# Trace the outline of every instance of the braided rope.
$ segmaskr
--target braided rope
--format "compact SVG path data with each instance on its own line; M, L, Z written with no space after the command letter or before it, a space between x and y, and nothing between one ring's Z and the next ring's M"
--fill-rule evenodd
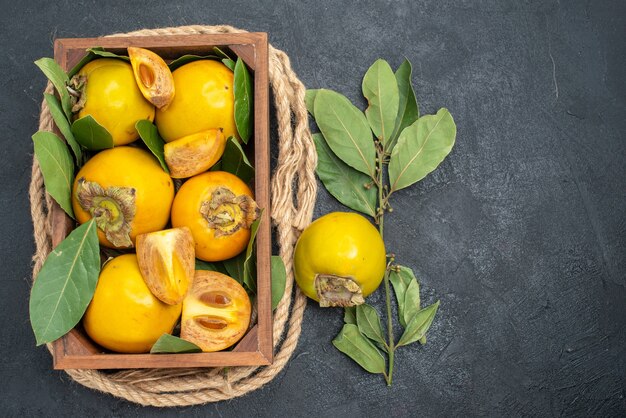
M293 71L287 54L269 45L269 74L274 96L278 122L279 147L278 162L271 181L272 206L271 215L276 226L281 257L285 264L287 275L285 293L274 313L273 335L274 361L270 366L252 367L169 369L151 369L123 370L107 374L97 370L65 370L79 384L140 404L163 407L192 405L225 400L240 396L259 388L270 381L283 369L296 347L300 334L306 299L294 284L292 260L295 242L300 233L311 221L317 188L314 172L317 161L304 102L305 88ZM51 251L51 224L48 218L50 198L45 192L43 178L37 161L33 158L32 177L29 192L36 250L34 257L33 278L37 275L46 257ZM157 36L246 32L229 26L195 26L149 29L110 36ZM39 126L39 130L52 130L53 122L49 109L43 101ZM53 92L49 82L45 92Z

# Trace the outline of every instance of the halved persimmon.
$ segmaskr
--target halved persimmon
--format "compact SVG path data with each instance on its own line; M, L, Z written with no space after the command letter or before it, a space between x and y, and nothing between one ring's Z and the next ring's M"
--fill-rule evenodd
M221 273L213 271L196 271L192 285L183 303L181 326L181 338L197 345L205 352L219 351L228 348L240 340L248 329L251 315L251 305L249 297L242 286L234 279Z

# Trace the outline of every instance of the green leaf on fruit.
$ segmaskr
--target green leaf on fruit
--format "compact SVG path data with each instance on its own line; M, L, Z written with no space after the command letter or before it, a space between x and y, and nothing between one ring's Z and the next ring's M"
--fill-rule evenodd
M379 59L368 69L363 79L362 86L363 95L368 101L368 107L365 111L366 116L370 126L376 137L384 144L390 140L394 128L399 106L399 98L398 85L393 71L389 65L385 60Z
M252 79L245 64L241 58L237 58L235 65L234 72L234 117L237 130L242 141L247 144L252 131L253 111L253 86Z
M388 168L389 172L390 192L396 191L409 186L422 179L439 165L451 151L455 141L456 133L456 126L452 117L447 109L443 108L434 115L421 116L417 121L402 131L392 152Z
M221 61L220 57L216 55L207 55L203 56L188 54L189 55L184 55L170 62L168 66L171 72L184 65L195 61L207 59Z
M165 160L164 153L164 148L165 142L159 134L156 126L148 120L140 120L136 122L135 127L141 138L144 143L152 153L158 160L164 171L169 174L170 172Z
M34 152L40 167L44 180L46 190L50 195L70 217L74 218L71 200L72 186L74 178L74 163L68 149L63 140L51 132L43 131L39 131L32 136L34 147Z
M155 354L170 353L174 354L189 353L197 353L202 352L201 348L194 344L181 338L168 334L164 334L155 342L150 351L151 354Z
M71 330L81 319L94 294L100 270L100 264L99 245L95 221L92 219L74 230L49 254L33 285L30 300L30 320L38 345L51 342L59 338Z
M81 68L89 62L95 59L100 58L109 58L120 59L124 61L130 61L129 57L125 56L121 56L111 52L105 51L104 47L95 47L86 49L87 54L69 71L68 76L70 79L79 72Z
M333 341L333 345L340 351L345 354L359 364L362 368L371 373L385 373L385 361L381 353L375 345L361 333L356 325L350 324L345 324L339 334Z
M316 169L316 173L326 188L338 201L354 210L361 212L373 217L375 216L377 193L376 187L365 188L371 181L370 177L354 169L345 163L334 154L326 142L322 134L316 133L313 138L318 156L318 163Z
M337 157L353 168L375 179L375 164L376 152L370 128L365 115L344 96L331 90L320 89L315 96L314 103L315 120L329 146Z
M77 142L87 149L89 150L96 151L111 148L114 146L113 139L110 133L90 115L87 115L74 121L71 127L71 130Z

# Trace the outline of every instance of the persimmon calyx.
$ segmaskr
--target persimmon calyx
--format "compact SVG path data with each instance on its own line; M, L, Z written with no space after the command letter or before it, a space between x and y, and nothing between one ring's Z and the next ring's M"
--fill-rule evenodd
M66 87L70 94L70 98L72 107L71 109L73 113L79 112L85 105L86 101L86 97L85 90L88 80L86 76L78 74L71 78L69 83Z
M122 187L112 186L105 189L99 183L87 181L83 176L78 180L77 191L77 199L82 209L88 212L96 221L97 227L103 232L110 243L119 248L132 247L133 245L130 235L131 229L131 223L135 215L135 189L130 187Z
M351 278L327 274L317 274L315 277L315 287L319 300L320 307L346 307L359 305L365 302L362 292L361 286Z
M200 213L208 223L210 228L215 231L215 237L230 235L242 228L249 229L251 225L258 217L259 211L255 201L249 195L241 195L237 196L229 189L225 187L217 187L212 194L210 200L203 202L200 209Z

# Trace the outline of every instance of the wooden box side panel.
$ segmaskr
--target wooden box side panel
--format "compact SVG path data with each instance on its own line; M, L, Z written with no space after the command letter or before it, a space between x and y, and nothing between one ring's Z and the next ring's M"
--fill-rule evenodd
M80 368L101 369L240 366L263 365L271 364L273 351L270 259L271 255L269 133L269 88L267 35L263 33L235 34L128 37L61 39L55 40L55 58L61 67L67 71L77 64L89 47L101 46L116 53L125 53L127 46L139 46L153 50L168 60L187 54L206 55L213 46L228 47L245 61L253 71L254 81L254 158L256 174L255 181L255 198L259 206L265 210L257 235L257 294L258 322L231 351L212 353L184 354L120 354L104 352L77 328L53 343L54 369ZM52 207L53 231L53 245L57 245L71 230L72 221L57 204Z

